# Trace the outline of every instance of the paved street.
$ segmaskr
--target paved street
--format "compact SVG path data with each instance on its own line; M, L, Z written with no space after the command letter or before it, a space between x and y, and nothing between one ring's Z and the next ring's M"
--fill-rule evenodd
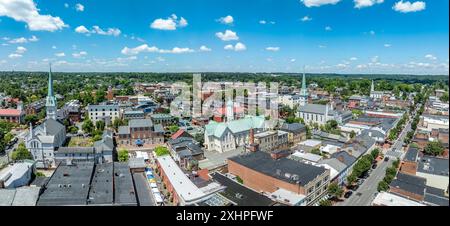
M377 193L377 187L379 182L384 178L386 169L395 161L395 158L390 157L389 162L381 161L378 166L375 170L374 169L370 175L358 189L357 191L353 192L352 196L348 199L344 200L344 201L337 204L337 206L369 206L375 197ZM402 147L404 138L405 139L407 132L411 130L411 121L408 122L404 129L399 136L399 138L392 146L391 151L402 152L399 156L403 159L403 155Z
M357 191L353 193L351 197L343 202L339 203L339 206L369 206L374 198L377 191L377 187L379 182L384 178L386 169L391 165L394 160L391 159L387 162L383 161L379 163L379 165L370 175L358 189Z

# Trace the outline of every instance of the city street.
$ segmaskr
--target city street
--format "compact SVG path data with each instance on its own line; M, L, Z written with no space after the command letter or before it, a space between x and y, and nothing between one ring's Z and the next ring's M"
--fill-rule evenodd
M378 191L377 190L378 183L384 178L386 169L396 160L390 156L384 156L390 158L388 162L383 161L379 163L378 167L376 168L358 189L357 191L353 192L352 196L342 202L338 203L337 206L369 206L375 197ZM404 138L405 139L407 132L411 130L411 119L402 131L399 137L387 153L392 152L401 152L398 156L404 157L403 153L402 148Z

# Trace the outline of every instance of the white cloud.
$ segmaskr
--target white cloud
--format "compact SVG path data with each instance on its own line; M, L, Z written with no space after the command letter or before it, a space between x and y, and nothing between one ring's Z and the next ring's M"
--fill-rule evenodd
M322 48L326 48L326 46L324 45L320 45L317 47Z
M259 23L262 24L266 24L268 22L264 20L260 20Z
M85 51L82 51L74 53L71 55L76 58L81 58L87 55L87 52Z
M33 42L37 42L39 39L35 36L33 35L32 37L28 39L28 41Z
M15 52L18 54L22 54L26 52L28 50L24 47L22 46L18 46L20 47L17 47Z
M67 26L60 17L56 17L49 15L41 15L37 6L32 0L0 0L0 16L4 16L9 17L17 21L24 22L26 23L29 30L36 31L54 31L62 29Z
M67 8L69 8L69 4L68 3L64 3L64 7Z
M301 20L302 22L311 21L312 19L312 18L308 16L304 16Z
M14 44L23 43L27 43L28 41L26 38L22 37L14 39L13 39L8 42Z
M324 29L327 31L331 31L333 29L329 26L326 26Z
M358 59L356 57L352 57L348 60L355 61Z
M301 0L306 7L318 7L323 5L332 4L332 5L336 4L341 1L339 0Z
M174 47L174 48L167 50L163 49L159 49L159 48L155 46L151 46L151 47L146 44L144 44L134 48L124 47L121 51L122 54L127 55L136 55L142 53L170 53L175 54L188 53L195 52L193 49L187 48Z
M187 20L185 18L181 17L180 20L176 20L179 18L174 14L172 14L171 17L166 18L168 19L164 19L160 18L155 20L151 23L150 27L154 29L165 30L176 30L177 27L186 27L188 24Z
M384 2L384 0L354 0L355 6L355 8L363 8L372 6L376 4L380 4Z
M93 26L91 30L88 30L85 26L81 25L82 26L78 26L75 30L75 32L85 34L95 34L113 36L118 36L121 34L121 30L117 28L108 28L106 31L101 28L98 26Z
M77 26L79 27L75 28L75 32L80 33L88 33L90 32L85 26L81 25L82 26Z
M199 50L203 52L207 52L212 51L211 48L209 48L204 45L202 45Z
M93 26L93 30L91 30L91 33L95 33L101 35L115 36L119 36L121 33L120 29L116 28L109 28L105 31L98 26Z
M230 44L225 46L224 49L227 50L233 50L237 52L240 51L245 51L247 49L245 45L244 44L239 42L240 43L238 43L234 46Z
M55 56L60 57L64 57L65 55L65 53L63 52L59 53L56 53Z
M429 59L430 60L437 60L437 57L436 57L431 54L427 54L426 56L425 54L425 58Z
M295 60L294 58L289 61L292 62L292 63L296 61L296 58Z
M375 33L372 29L371 31L369 31L370 36L371 35L375 35Z
M384 44L384 47L388 48L392 46L391 44L386 44L388 43Z
M234 50L234 46L230 44L228 45L227 45L223 48L226 50Z
M84 6L82 4L78 3L75 5L76 12L77 11L83 12L84 10Z
M224 33L220 32L218 32L217 31L216 36L219 38L223 41L226 41L239 40L239 38L236 33L237 32L234 32L230 30L226 30Z
M219 18L218 21L223 24L229 24L227 25L233 24L234 20L234 19L231 15L227 15L227 16Z
M375 56L371 58L371 62L373 63L377 63L379 59L379 57L377 56Z
M137 47L133 48L124 47L121 51L122 54L127 55L136 55L143 52L158 52L159 50L158 48L154 46L150 47L146 44L144 44Z
M23 37L12 39L6 38L8 37L4 37L3 40L9 40L8 42L12 44L26 43L29 42L36 42L40 40L35 36L33 35L32 37L27 39L28 38Z
M21 54L13 53L8 56L8 57L12 59L20 58L23 56Z
M404 13L415 12L423 10L426 8L426 3L422 1L417 1L412 3L408 1L404 2L402 0L395 3L395 5L393 7L394 10L400 12Z
M280 50L280 47L267 47L266 49L267 51L271 51L276 52Z
M194 50L189 48L184 48L174 47L173 49L167 50L162 49L158 52L163 53L169 53L176 54L189 53L194 52Z
M58 48L54 45L53 44L52 49L56 49Z

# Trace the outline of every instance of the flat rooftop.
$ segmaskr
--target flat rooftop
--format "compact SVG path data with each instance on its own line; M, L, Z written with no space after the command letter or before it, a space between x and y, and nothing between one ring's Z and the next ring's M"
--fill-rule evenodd
M170 182L176 192L183 200L187 202L196 200L201 198L205 196L205 193L198 188L185 174L178 166L174 160L169 156L163 156L157 158L157 160L165 174L167 175Z
M388 206L425 206L425 205L418 202L390 193L386 192L380 192L375 198L372 203L373 205Z
M47 184L46 189L42 195L39 198L37 205L39 206L43 206L86 205L87 198L89 193L89 187L90 181L94 168L94 162L84 162L71 165L66 165L65 163L61 163L55 171Z
M133 173L133 177L137 194L139 206L156 206L156 203L153 197L152 198L152 193L151 188L150 188L146 178L143 173Z
M286 158L281 158L276 160L272 158L270 154L263 152L259 151L257 152L249 153L234 157L230 158L229 161L233 161L241 165L274 178L293 184L299 184L303 186L314 180L317 177L321 175L328 170L323 167L319 167L308 164L290 159Z
M90 191L89 192L88 205L109 205L113 204L114 199L113 194L114 196L113 185L113 163L105 163L96 165L94 174L92 178Z
M114 190L115 188L114 203L117 205L137 205L137 203L133 181L129 168L128 163L124 163L114 162Z
M239 206L270 206L274 204L274 201L267 197L242 185L231 179L219 173L214 173L210 176L217 182L226 187L224 191L219 193Z

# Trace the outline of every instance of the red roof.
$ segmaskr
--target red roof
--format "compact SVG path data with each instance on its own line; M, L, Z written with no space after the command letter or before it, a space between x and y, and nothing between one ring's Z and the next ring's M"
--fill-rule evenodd
M17 109L0 109L0 115L5 116L20 116L22 113L23 112Z
M171 139L176 139L180 137L185 131L183 129L179 129L176 133L171 136Z

